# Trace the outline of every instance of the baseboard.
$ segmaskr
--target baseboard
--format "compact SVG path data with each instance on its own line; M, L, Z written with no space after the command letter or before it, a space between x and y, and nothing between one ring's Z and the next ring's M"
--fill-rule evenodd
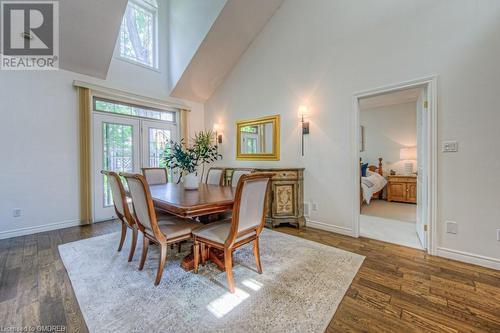
M13 230L5 231L0 232L0 239L4 239L22 236L48 231L76 226L82 225L81 220L70 220L66 221L59 222L38 226L22 228Z
M306 226L318 229L349 236L354 237L354 233L352 229L347 227L333 225L322 222L316 221L311 220L307 219L306 224Z
M446 248L438 247L436 253L438 256L459 261L477 265L498 270L500 270L500 259L493 258L476 254Z

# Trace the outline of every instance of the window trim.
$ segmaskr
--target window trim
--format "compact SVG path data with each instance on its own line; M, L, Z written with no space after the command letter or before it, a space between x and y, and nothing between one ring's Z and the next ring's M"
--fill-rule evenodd
M121 55L121 37L123 26L123 17L121 22L120 27L118 38L118 50L117 54L115 58L122 61L135 65L158 72L160 72L159 59L159 44L158 31L159 27L158 22L158 7L155 7L146 1L142 0L128 0L127 7L131 3L148 11L153 14L153 48L152 52L153 56L153 66L126 57Z

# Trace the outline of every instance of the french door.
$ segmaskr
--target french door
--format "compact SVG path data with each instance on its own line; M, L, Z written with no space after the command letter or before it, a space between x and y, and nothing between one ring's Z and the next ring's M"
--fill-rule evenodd
M116 218L110 187L105 176L101 174L101 170L106 170L118 172L125 172L140 173L142 167L165 167L164 157L168 152L167 148L170 140L177 140L177 132L175 124L163 121L147 120L135 117L99 113L95 112L93 116L93 146L94 168L94 221L101 221Z

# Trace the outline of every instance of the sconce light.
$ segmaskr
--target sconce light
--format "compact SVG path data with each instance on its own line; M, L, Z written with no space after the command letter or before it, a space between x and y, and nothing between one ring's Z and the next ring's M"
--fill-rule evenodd
M220 132L221 128L222 127L218 124L214 124L213 127L214 133L215 131L216 140L217 144L221 144L222 142L222 132Z
M309 122L305 121L304 120L305 116L306 118L308 114L308 110L307 106L303 105L299 106L299 114L301 119L302 129L302 156L304 156L304 135L308 134L310 133L309 128Z

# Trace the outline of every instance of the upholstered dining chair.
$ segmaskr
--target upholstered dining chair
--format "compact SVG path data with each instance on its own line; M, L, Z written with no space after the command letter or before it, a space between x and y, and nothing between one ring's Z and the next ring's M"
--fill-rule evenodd
M231 179L231 185L232 187L236 187L238 183L241 176L244 175L252 173L255 170L251 169L243 168L237 168L239 169L234 169Z
M197 273L200 259L200 246L201 248L201 259L204 264L207 253L205 246L216 248L224 251L224 262L229 291L234 294L235 290L232 268L232 254L234 250L250 242L253 242L253 251L256 262L257 272L262 274L259 249L259 236L264 226L267 201L267 196L270 178L274 175L271 173L255 173L241 176L236 189L232 218L230 220L226 220L215 222L193 231L194 247L194 272Z
M139 174L121 173L126 180L129 188L129 192L132 199L134 210L134 216L139 229L143 234L143 248L139 266L139 270L143 269L147 255L149 243L152 242L158 245L160 249L160 256L158 269L155 281L155 286L160 283L166 261L168 245L192 238L192 231L197 228L200 224L171 215L158 215L154 208L149 186L145 177Z
M212 167L208 170L206 180L206 184L213 185L217 185L221 186L224 185L223 182L225 169L223 168L216 167Z
M131 229L132 233L132 240L129 252L128 262L131 262L133 258L135 251L137 240L138 229L137 224L132 216L133 212L132 204L130 199L126 197L124 186L119 175L115 172L102 170L101 173L107 177L108 183L110 185L112 197L116 214L121 223L121 236L118 251L121 251L126 237L127 229Z
M168 183L168 173L166 168L163 168L151 167L149 168L142 168L142 173L145 177L149 185L155 185L164 184Z

